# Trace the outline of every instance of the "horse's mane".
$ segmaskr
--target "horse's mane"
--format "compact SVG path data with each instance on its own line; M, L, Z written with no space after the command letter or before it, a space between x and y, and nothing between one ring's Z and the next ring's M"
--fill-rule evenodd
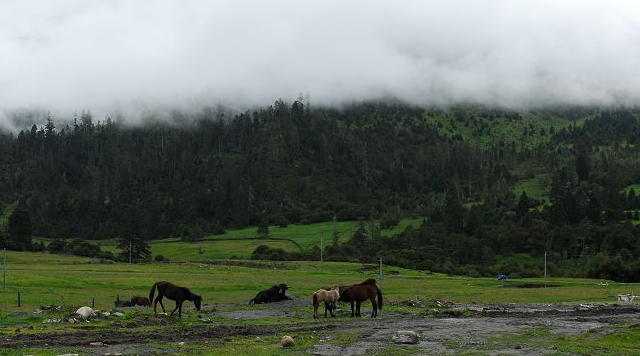
M184 287L178 287L190 298L201 298L201 296L190 291L188 288Z

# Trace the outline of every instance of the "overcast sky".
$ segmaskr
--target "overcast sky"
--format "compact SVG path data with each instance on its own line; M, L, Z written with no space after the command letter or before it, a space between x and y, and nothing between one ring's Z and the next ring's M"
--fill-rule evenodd
M292 99L309 91L312 103L332 104L385 97L393 97L424 106L473 103L521 108L549 104L640 105L640 1L547 0L511 0L375 1L371 0L221 1L181 1L0 0L0 113L28 107L64 113L89 109L101 113L117 108L192 107L222 103L240 106L268 104L279 98Z

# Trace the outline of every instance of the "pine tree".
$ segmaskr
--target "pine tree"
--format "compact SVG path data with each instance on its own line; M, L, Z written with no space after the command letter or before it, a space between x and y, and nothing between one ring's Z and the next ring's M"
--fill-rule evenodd
M530 202L526 193L524 190L519 198L519 199L518 203L516 207L516 218L519 220L526 216L529 211Z

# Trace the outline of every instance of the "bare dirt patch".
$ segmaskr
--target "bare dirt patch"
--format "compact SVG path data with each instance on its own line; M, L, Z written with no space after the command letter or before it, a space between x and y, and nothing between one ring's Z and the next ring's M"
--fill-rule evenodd
M504 305L456 304L448 305L435 315L426 313L427 308L416 308L414 314L402 314L383 311L378 319L362 318L351 319L344 305L337 318L310 323L306 315L294 315L294 308L308 305L308 301L302 297L292 300L249 308L245 305L236 305L239 310L233 310L233 305L224 305L230 311L212 311L204 314L231 319L283 318L287 323L267 325L227 325L223 322L178 324L170 317L153 315L142 317L143 325L129 325L124 321L101 328L90 328L68 331L18 334L0 337L0 348L34 347L38 348L55 347L71 348L90 355L121 354L169 354L177 352L175 347L179 342L196 343L222 343L232 337L309 333L317 333L320 340L307 350L307 354L329 356L372 355L397 346L390 341L398 330L412 330L420 335L418 344L407 346L418 354L455 354L462 350L474 350L488 354L541 355L555 352L549 348L522 348L495 350L487 349L488 342L500 334L524 332L536 328L543 328L552 333L571 335L586 333L614 323L628 321L637 322L640 314L640 308L632 305L526 305L508 304ZM346 333L356 335L353 340L336 342L336 336ZM148 343L163 343L166 347L152 350ZM106 345L99 347L89 347L92 342L101 342Z

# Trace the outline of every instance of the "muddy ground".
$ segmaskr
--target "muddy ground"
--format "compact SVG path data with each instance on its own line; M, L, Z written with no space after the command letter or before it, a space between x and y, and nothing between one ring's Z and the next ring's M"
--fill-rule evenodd
M489 341L508 333L520 333L539 328L544 328L552 333L571 335L583 334L622 322L640 323L640 306L607 304L569 305L546 304L542 305L464 305L437 302L435 308L422 306L410 301L393 303L392 311L383 310L375 320L366 317L352 319L347 305L343 305L336 318L327 321L309 322L311 310L305 316L308 299L297 299L258 307L254 309L241 305L216 305L206 305L197 321L183 328L171 328L171 333L161 328L133 329L125 323L95 330L67 331L52 333L18 333L0 338L0 349L8 348L33 347L39 348L54 347L72 348L81 354L98 355L173 354L179 351L178 344L183 343L217 344L230 337L243 336L257 337L268 335L315 333L318 337L317 342L306 350L292 352L296 354L327 355L373 355L397 346L391 340L398 330L411 330L419 334L419 343L410 346L412 354L458 354L461 349L481 352L490 355L543 355L555 352L553 345L541 345L534 347L516 345L512 348L491 349ZM173 319L162 315L148 315L148 325L171 324ZM331 342L341 332L358 333L349 344ZM266 318L286 319L286 323L267 325L251 322ZM149 344L162 343L169 346L157 350ZM226 325L219 320L233 320L237 325ZM104 346L93 347L87 346L93 342L103 342ZM363 317L371 310L363 307ZM213 318L216 322L206 323L207 318Z

